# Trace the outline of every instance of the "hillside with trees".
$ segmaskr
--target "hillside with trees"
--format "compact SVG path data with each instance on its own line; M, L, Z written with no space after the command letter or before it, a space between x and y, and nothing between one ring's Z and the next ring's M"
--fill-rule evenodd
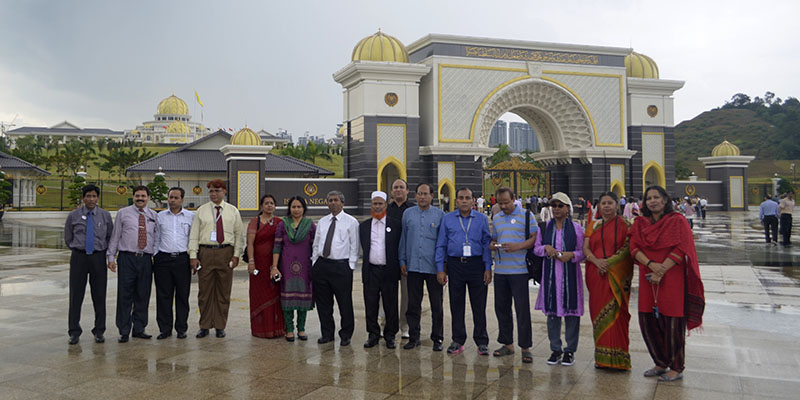
M697 157L711 156L712 148L726 139L739 147L743 155L755 155L757 160L800 160L800 101L792 96L784 100L777 98L772 92L767 92L763 98L757 96L752 99L746 94L738 93L721 107L704 112L692 119L678 124L675 129L676 147L676 158L678 162L696 161Z

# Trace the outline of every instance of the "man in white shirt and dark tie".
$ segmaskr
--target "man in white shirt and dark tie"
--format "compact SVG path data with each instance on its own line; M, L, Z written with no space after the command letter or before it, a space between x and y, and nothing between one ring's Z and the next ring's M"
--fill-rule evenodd
M341 321L339 333L341 346L349 345L354 329L354 318L352 298L353 272L357 263L359 241L357 220L343 211L345 200L344 195L338 191L330 191L327 196L327 204L331 213L322 218L318 223L312 249L312 263L313 297L316 304L321 327L321 336L318 340L319 345L334 341L335 324L333 313L334 297L338 303Z

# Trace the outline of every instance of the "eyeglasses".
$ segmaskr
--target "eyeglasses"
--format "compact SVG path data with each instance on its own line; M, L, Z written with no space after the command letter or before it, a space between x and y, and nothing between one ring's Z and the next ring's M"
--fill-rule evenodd
M557 204L552 204L550 205L554 208L559 208L566 207L566 204L559 203Z

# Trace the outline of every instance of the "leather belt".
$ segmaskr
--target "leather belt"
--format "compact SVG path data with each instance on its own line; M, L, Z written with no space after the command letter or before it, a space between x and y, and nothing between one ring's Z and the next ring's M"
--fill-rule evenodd
M199 247L207 248L211 248L215 249L224 248L232 246L231 244L220 244L214 245L200 244Z
M131 256L142 257L146 256L148 257L152 257L152 254L143 252L143 251L134 252L126 251L121 251L118 253L122 254L133 255Z

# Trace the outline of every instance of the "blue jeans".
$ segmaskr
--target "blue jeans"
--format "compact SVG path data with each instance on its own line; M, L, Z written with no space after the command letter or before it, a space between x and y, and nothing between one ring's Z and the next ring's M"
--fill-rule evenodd
M562 318L565 320L565 338L568 345L562 349L561 330L561 321L562 317L552 316L547 316L547 323L548 335L550 342L550 347L551 351L566 352L575 353L578 346L579 337L580 317L578 316L566 316Z

